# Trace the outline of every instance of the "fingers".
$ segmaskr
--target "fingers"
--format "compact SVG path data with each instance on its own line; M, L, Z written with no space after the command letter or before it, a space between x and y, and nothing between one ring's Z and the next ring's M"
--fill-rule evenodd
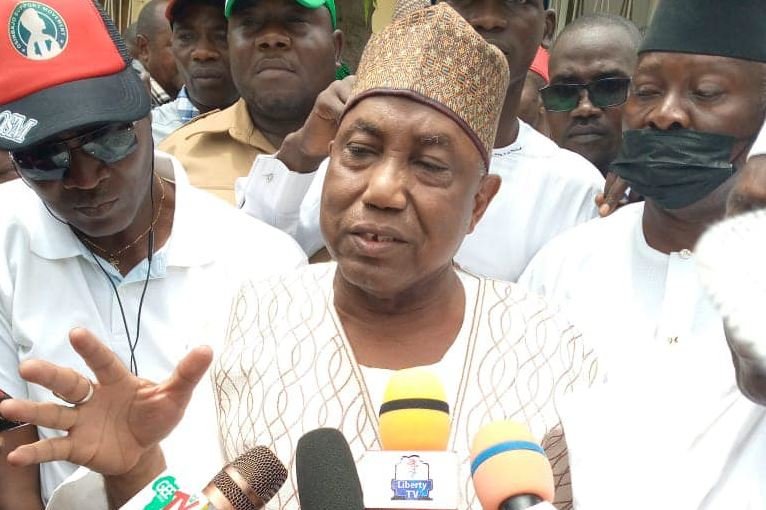
M326 90L321 93L317 99L315 112L317 116L324 120L336 123L340 117L350 96L356 77L352 75L340 81L333 82Z
M70 368L60 367L49 362L41 360L29 360L21 363L19 367L19 373L26 381L40 385L52 391L66 401L75 402L80 400L88 394L90 388L90 384L87 378Z
M24 400L12 399L3 402L0 406L0 412L4 417L13 421L28 423L44 427L61 430L68 430L76 424L77 416L77 412L74 408L51 403L41 403Z
M604 192L602 196L597 197L596 202L599 207L599 215L603 217L607 216L613 212L618 208L625 203L625 193L629 186L628 183L616 175L610 172L607 176L605 188Z
M131 375L127 369L112 351L95 336L89 331L83 328L76 328L70 331L70 342L73 347L91 369L95 375L99 383L106 385L111 384ZM85 391L79 396L81 397L87 393L87 385Z
M337 124L338 120L343 112L346 101L334 91L328 90L323 93L323 97L318 98L315 109L316 116L323 120Z
M177 397L183 398L190 395L205 373L211 362L213 357L213 353L211 348L207 346L200 346L189 352L178 364L174 372L168 380L166 384L166 390Z
M350 97L353 86L356 80L356 75L350 75L339 82L338 93L338 97L341 102L345 105Z
M17 448L7 456L7 461L11 466L18 467L23 467L35 464L40 464L46 462L61 460L68 460L71 453L71 440L65 437L56 437L21 446Z

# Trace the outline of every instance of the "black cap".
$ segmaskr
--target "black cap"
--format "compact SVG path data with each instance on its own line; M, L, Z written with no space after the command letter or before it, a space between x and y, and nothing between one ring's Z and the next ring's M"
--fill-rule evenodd
M674 52L728 57L752 61L766 62L766 0L661 0L654 14L643 43L638 53L653 52Z

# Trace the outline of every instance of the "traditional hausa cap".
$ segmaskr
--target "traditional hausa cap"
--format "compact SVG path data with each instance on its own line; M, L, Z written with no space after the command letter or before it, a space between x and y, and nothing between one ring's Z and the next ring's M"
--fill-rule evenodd
M416 10L428 7L435 4L436 0L398 0L393 10L392 20L396 20L407 15Z
M509 80L509 70L505 55L496 47L488 43L450 6L442 2L432 6L415 10L395 20L379 33L373 35L366 46L358 68L356 81L344 115L363 99L371 96L386 95L404 97L428 105L452 118L468 135L482 156L487 169Z

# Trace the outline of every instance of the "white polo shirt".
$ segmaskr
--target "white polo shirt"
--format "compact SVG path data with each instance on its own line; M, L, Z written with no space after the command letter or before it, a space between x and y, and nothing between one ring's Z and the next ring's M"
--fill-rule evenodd
M193 347L204 344L211 345L216 350L224 335L233 294L243 279L265 277L271 274L290 270L305 263L305 254L289 236L232 208L221 200L190 186L180 162L165 153L156 152L156 168L171 168L176 188L176 204L171 235L166 243L153 257L151 274L141 316L141 335L135 351L139 376L159 382L169 376L178 361ZM25 359L43 359L93 375L69 344L68 333L73 327L86 327L111 347L125 365L129 366L130 352L121 313L111 285L90 254L69 228L52 217L36 194L18 179L0 186L0 367L0 387L14 397L43 401L56 400L50 392L39 386L25 383L18 375L17 365ZM131 337L135 340L137 312L148 264L146 259L123 278L109 264L103 263L117 283ZM42 494L46 501L55 486L76 469L70 463L57 462L41 465ZM41 437L51 437L56 431L39 429Z
M598 216L595 197L604 188L604 179L595 167L579 155L561 148L521 120L517 141L509 146L493 150L490 171L502 177L501 187L474 232L466 237L454 260L463 267L488 277L515 282L539 249L561 232ZM317 172L306 174L291 172L283 163L272 156L257 156L248 178L239 179L236 184L237 200L244 211L293 235L309 256L324 246L319 224L321 193L328 162L324 161Z

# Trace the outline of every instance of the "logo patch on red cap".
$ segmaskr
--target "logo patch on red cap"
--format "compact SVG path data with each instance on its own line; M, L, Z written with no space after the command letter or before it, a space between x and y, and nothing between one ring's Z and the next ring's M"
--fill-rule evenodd
M66 23L58 12L49 6L38 2L26 1L18 4L10 16L8 29L11 43L19 54L31 60L49 60L62 53L68 42L68 29Z

